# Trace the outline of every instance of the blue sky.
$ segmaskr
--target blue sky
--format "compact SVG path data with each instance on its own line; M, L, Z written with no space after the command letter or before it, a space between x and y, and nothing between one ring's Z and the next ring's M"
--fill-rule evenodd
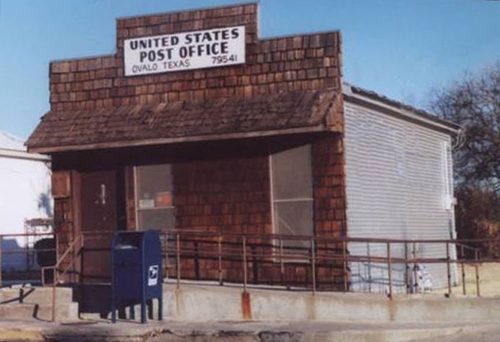
M463 76L465 71L476 72L500 59L500 1L466 0L260 0L260 29L262 37L266 37L341 29L343 36L343 58L344 80L414 105L425 106L427 97L433 88L442 87ZM26 138L49 108L48 65L50 60L114 53L115 37L115 18L134 15L237 3L242 1L220 0L75 0L0 0L0 129Z

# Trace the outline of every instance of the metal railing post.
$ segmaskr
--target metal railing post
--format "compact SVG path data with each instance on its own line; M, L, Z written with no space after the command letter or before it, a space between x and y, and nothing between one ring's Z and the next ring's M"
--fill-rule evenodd
M258 266L257 253L256 246L252 244L251 246L252 272L253 270L252 280L254 284L257 284L259 281L259 272Z
M72 267L73 273L70 279L71 279L72 282L75 282L76 280L77 269L76 264L76 253L77 255L76 244L75 246L72 250ZM76 237L75 240L80 238L78 237Z
M56 267L54 268L53 275L53 281L55 282L56 280L57 266L60 260L59 241L59 237L56 233L54 236L55 241L56 255Z
M200 280L200 275L199 256L199 252L198 241L196 240L193 241L194 257L194 262L195 274L195 278L196 280Z
M391 253L391 249L390 242L388 242L386 243L387 251L387 258L388 270L389 290L389 298L392 299L393 297L392 292L393 294L392 283L392 266Z
M54 234L55 243L56 255L56 261L59 260L59 238L57 234Z
M219 235L218 240L218 269L219 285L222 286L223 284L222 262L222 237L223 236Z
M59 255L59 245L58 236L59 235L55 234L56 254L56 262L55 266L53 270L53 274L52 295L52 307L51 318L52 322L55 322L56 318L56 286L58 282L58 270L57 268L60 262Z
M416 259L416 244L413 240L412 244L412 248L413 266L413 278L412 293L416 293L418 290L418 284L417 269L417 265L415 261Z
M410 277L409 273L408 254L408 245L406 241L404 243L405 265L405 277L406 293L408 294L410 291Z
M52 322L55 322L56 318L56 285L54 281L52 289L52 307L51 318Z
M280 271L280 276L282 285L285 285L284 269L283 254L283 242L281 238L279 240L279 253Z
M242 240L243 254L243 266L244 284L244 291L246 294L247 284L247 261L246 242L246 238L244 235Z
M314 238L311 238L310 242L311 252L311 271L312 283L312 287L313 295L315 294L316 290L316 262L315 243Z
M479 268L479 264L478 266L479 259L478 255L478 251L476 248L475 253L475 268L476 286L476 291L478 298L480 295L480 285Z
M464 247L465 246L461 245L461 265L462 281L463 295L466 295L466 277L464 263L464 257L465 259L464 252Z
M344 291L347 292L348 292L348 283L347 279L348 275L347 268L347 244L345 240L343 240L342 243L343 267L343 275Z
M371 267L372 269L371 260L371 255L370 246L370 242L367 242L367 253L368 271L368 292L371 293L372 291L372 276L371 271L372 273Z
M452 290L451 287L451 272L450 257L450 253L449 242L446 242L446 250L447 276L448 293L448 297L452 296L451 295Z
M57 266L59 263L59 257L57 253L56 260L56 264L54 268L53 275L52 294L52 305L51 318L52 322L55 322L56 318L56 285L58 281L58 275ZM56 242L57 244L57 240L56 238Z
M78 280L81 284L83 281L82 267L83 257L83 253L82 255L85 245L85 235L81 233L80 234L80 240L81 238L79 253L78 253L80 258L79 263L80 264L79 271Z
M30 253L29 242L29 238L27 235L25 239L24 253L26 257L25 260L26 264L25 262L26 271L29 271L30 267L30 258L31 260Z
M180 237L178 232L176 235L176 286L178 290L180 288L180 284L181 270L180 271L181 266L180 257Z
M164 236L163 247L165 255L164 264L164 270L165 278L169 279L169 273L168 275L169 269L169 257L168 252L169 254L168 245L168 238L169 238L167 229L164 232Z

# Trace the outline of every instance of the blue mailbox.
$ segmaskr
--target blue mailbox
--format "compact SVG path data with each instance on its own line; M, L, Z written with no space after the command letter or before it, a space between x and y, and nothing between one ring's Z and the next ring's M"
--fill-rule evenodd
M158 299L158 319L162 321L162 264L161 245L159 231L151 230L146 231L134 232L121 231L114 234L112 246L112 323L116 323L116 310L120 307L132 306L136 304L141 304L141 322L146 323L146 312L147 302L153 299ZM135 318L133 308L131 308L130 313L131 319Z

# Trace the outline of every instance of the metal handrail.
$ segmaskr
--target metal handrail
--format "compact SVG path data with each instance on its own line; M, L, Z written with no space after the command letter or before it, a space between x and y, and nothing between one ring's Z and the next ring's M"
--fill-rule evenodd
M42 284L45 285L45 270L52 269L53 271L52 293L51 314L51 319L54 323L56 319L56 285L62 283L59 278L59 274L58 270L59 268L71 251L73 251L73 256L67 266L62 270L61 274L61 278L65 276L71 265L74 264L76 256L80 252L84 245L84 238L83 234L79 234L70 244L63 254L57 258L57 263L53 266L42 267ZM79 244L78 251L76 248L77 244Z
M178 287L181 281L181 260L194 259L194 265L198 265L200 260L206 260L212 262L217 262L219 284L223 285L223 261L232 263L237 262L242 262L243 288L247 287L248 264L254 264L252 268L255 274L255 263L260 264L279 263L282 277L284 273L284 265L297 262L301 265L309 265L312 276L309 283L314 294L316 290L316 266L335 265L343 266L344 290L349 291L348 279L350 272L348 264L352 262L362 262L386 264L388 275L388 297L392 297L392 288L394 281L392 274L393 265L405 264L406 280L410 272L409 264L446 264L448 296L451 295L452 287L451 264L459 264L463 267L466 262L474 265L476 273L476 294L480 296L480 288L478 264L482 262L500 262L500 259L491 258L485 259L479 257L479 248L464 244L468 241L477 242L486 242L486 240L421 239L417 240L370 238L331 238L304 236L291 236L276 234L249 234L225 233L190 230L169 230L162 232L165 240L164 246L168 246L168 241L176 241L175 249L165 250L165 258L168 262L169 257L176 258L175 267L165 264L167 272L175 269ZM366 243L380 244L385 251L385 255L364 255L351 254L347 249L349 243ZM417 257L415 244L442 244L444 256L440 257ZM472 251L475 255L474 259L464 259L464 252L458 256L451 252L451 246L457 249L464 249ZM306 243L306 238L312 247L286 246L284 251L283 242L302 240ZM396 255L391 245L404 244L404 256ZM408 246L413 246L412 256L410 256ZM462 283L465 283L465 273L462 271ZM249 257L247 250L253 249ZM200 270L195 270L195 274L199 274Z
M56 264L49 266L45 266L41 268L42 272L42 276L44 274L46 269L47 270L52 269L54 274L54 276L53 283L57 283L57 271L60 266L65 260L66 258L79 242L81 241L80 246L80 250L83 246L83 239L84 239L82 234L79 234L70 244L63 254L59 257L57 257L56 262ZM69 269L67 266L63 271L62 273L63 277ZM42 277L42 286L46 285L44 280L45 280L43 276ZM68 264L71 265L71 262Z
M476 270L476 294L480 295L479 273L478 264L482 262L500 261L494 258L482 259L479 254L479 248L468 245L467 241L485 243L485 240L421 239L417 240L401 239L302 236L278 234L254 234L226 233L178 229L162 231L163 243L162 242L166 274L174 274L178 288L182 279L198 279L214 279L222 286L226 280L241 282L245 291L250 280L258 284L263 284L267 281L275 284L275 277L265 279L259 283L256 277L261 267L277 267L280 279L279 283L289 287L290 281L285 281L285 268L290 267L301 267L309 270L307 274L291 281L293 284L301 283L314 292L327 283L324 278L317 277L327 267L331 267L332 277L339 277L331 281L336 286L343 282L344 291L349 291L351 278L350 263L355 262L385 264L387 269L388 283L388 297L392 297L394 284L400 284L392 273L395 265L405 265L405 283L409 285L410 266L418 264L446 264L448 295L451 295L451 265L455 264L464 267L465 262L473 264ZM415 244L442 244L442 255L438 257L418 257ZM83 248L83 236L110 235L114 232L87 231L80 234L56 263L56 270L72 250L76 249L78 245L77 239L81 239ZM363 243L375 245L377 250L371 254L355 253L348 250L352 243ZM210 275L200 272L200 263L211 262L218 270ZM239 269L238 276L233 275L226 279L228 267ZM463 250L474 253L475 259L466 259ZM194 265L185 270L183 264L188 260ZM297 241L304 241L308 246L298 246ZM465 274L462 270L462 282L465 283ZM455 248L458 252L453 254L451 248ZM61 273L66 274L68 266Z

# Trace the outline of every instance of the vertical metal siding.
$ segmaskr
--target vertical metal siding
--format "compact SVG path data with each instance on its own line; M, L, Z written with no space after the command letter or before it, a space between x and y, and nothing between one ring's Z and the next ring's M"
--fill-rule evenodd
M444 175L451 175L451 161L446 164L445 159L451 158L443 147L446 143L450 145L450 135L355 104L345 101L345 128L347 212L348 233L349 237L363 237L409 239L448 239L454 236L453 208L446 209L447 186L446 181L452 181ZM387 266L363 263L351 263L353 290L382 292L387 290ZM364 255L368 252L372 255L386 256L386 246L381 244L371 244L369 250L367 245L350 243L350 253ZM425 265L427 271L432 275L434 288L443 287L447 284L446 265ZM426 245L416 246L418 257L444 257L446 253L444 245ZM398 292L405 292L405 265L394 265L393 274ZM391 252L392 256L404 256L404 245L394 245Z

